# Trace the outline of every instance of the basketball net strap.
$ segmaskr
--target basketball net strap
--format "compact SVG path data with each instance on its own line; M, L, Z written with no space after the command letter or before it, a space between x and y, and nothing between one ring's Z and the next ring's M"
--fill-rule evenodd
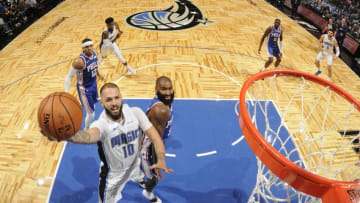
M342 113L340 117L333 118L329 118L329 112L333 108L332 103L334 99L339 99L333 91L328 87L324 87L303 78L290 78L295 81L299 80L292 92L287 92L290 98L288 102L284 102L279 93L278 85L288 85L287 83L279 82L275 75L265 80L260 80L254 81L247 91L247 98L246 103L248 112L255 127L260 131L263 136L277 151L297 165L313 173L333 180L352 181L360 177L360 170L356 165L360 163L358 158L350 158L354 153L354 141L359 139L359 135L351 136L346 136L348 131L348 126L351 116L358 111L354 107L354 105L347 102L346 112ZM275 175L257 158L257 163L258 169L256 183L248 202L292 202L295 200L298 202L321 202L321 199L299 192L290 186ZM316 133L310 132L309 121L313 122L315 114L319 116L315 111L320 108L325 109ZM312 88L313 84L317 85L316 88L320 87L318 95L313 95L312 100L312 106L306 105L305 90ZM328 135L339 129L343 129L343 132L336 137L340 138L330 148L327 139ZM274 105L280 116L280 124L274 128L272 124L273 120L269 111ZM286 120L294 120L295 112L300 122L296 124L291 123L291 129L287 128ZM294 102L300 103L301 108L296 113L293 109ZM284 129L288 130L288 136L284 133ZM334 120L329 126L329 119ZM332 167L336 161L337 168Z

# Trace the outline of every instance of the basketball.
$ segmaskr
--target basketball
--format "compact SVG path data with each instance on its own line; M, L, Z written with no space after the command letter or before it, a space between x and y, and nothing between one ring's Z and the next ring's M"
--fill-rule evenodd
M70 94L65 92L54 92L43 99L40 104L38 110L38 121L39 125L43 132L58 140L66 140L73 136L80 128L82 124L83 116L82 108L80 104L76 98Z

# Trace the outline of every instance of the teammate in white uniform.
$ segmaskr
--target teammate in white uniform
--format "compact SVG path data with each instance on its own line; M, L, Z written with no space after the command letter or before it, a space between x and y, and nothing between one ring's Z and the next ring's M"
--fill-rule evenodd
M118 25L111 16L105 20L107 27L108 28L105 28L103 33L102 34L102 40L100 44L100 50L101 56L100 65L103 65L103 61L109 54L113 54L121 61L123 65L127 67L127 68L132 74L136 74L136 70L132 68L121 54L120 48L118 46L116 42L116 40L120 37L123 32L120 30Z
M331 68L333 64L333 59L335 59L339 56L340 52L339 47L335 38L333 35L333 31L329 30L327 34L322 35L320 39L320 51L315 60L315 65L317 66L318 70L315 74L315 75L319 75L322 71L320 65L320 61L325 58L327 59L328 75L330 81L332 77L332 70ZM334 55L333 51L334 45L336 48L336 54Z
M114 203L122 199L121 191L129 180L135 181L142 180L143 175L140 169L139 156L139 150L143 132L150 138L155 147L155 151L157 158L157 163L151 166L151 169L157 169L158 175L162 176L158 169L162 169L166 174L174 171L166 167L165 154L165 150L163 142L157 131L150 122L144 112L139 107L130 107L122 102L122 98L119 90L116 84L112 83L107 83L100 89L101 103L105 110L101 114L98 120L91 124L90 129L77 132L69 141L81 144L85 144L98 143L101 162L101 167L99 189L99 202ZM52 141L51 135L45 135Z

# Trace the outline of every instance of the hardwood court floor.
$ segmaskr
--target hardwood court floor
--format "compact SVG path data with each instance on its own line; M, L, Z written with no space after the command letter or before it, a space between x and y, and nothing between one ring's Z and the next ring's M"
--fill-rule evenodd
M261 55L257 54L257 50L261 36L266 28L273 24L275 18L280 18L284 34L284 56L282 64L289 68L312 73L316 71L313 62L318 51L318 40L300 26L263 0L254 0L256 6L244 0L217 1L213 0L196 0L192 1L212 23L202 24L187 30L160 32L136 29L125 24L123 19L135 13L151 10L164 10L175 3L170 0L151 1L129 0L105 0L101 1L91 0L66 0L32 25L0 52L0 104L0 202L46 202L59 159L65 142L57 143L48 141L40 135L37 120L37 108L42 98L55 91L63 91L64 81L72 60L81 52L81 41L87 37L93 39L97 52L101 33L105 26L104 19L110 16L115 17L124 33L118 41L124 56L133 67L138 68L138 74L119 79L126 73L126 69L117 60L114 56L109 56L99 70L105 77L106 81L117 82L121 89L123 96L129 98L151 98L154 93L154 81L157 76L166 75L173 79L177 98L238 98L242 83L250 76L258 72L263 65L266 58L266 50L264 44ZM360 99L360 79L341 60L336 60L333 68L334 82L352 94L355 98ZM73 80L70 92L76 95L75 81ZM44 184L38 184L38 178L43 178ZM288 94L282 94L284 98L288 99ZM350 127L360 126L358 122ZM98 87L105 82L99 81ZM320 76L325 77L326 71Z

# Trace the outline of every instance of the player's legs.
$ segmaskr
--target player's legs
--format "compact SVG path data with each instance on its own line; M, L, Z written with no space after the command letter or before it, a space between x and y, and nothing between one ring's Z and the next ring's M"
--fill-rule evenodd
M320 53L316 56L315 63L315 64L318 69L318 71L314 74L317 75L321 74L322 71L320 66L320 62L324 57L324 56L322 52L318 52Z
M154 165L154 160L152 146L153 146L150 139L149 140L148 136L144 135L145 136L142 142L141 151L140 150L141 160L141 168L143 171L147 179L151 179L156 176L155 170L150 169L150 167L153 163Z
M101 44L100 52L101 56L100 61L100 65L103 65L103 62L105 58L106 58L109 53L111 53L112 49L112 47L107 45L103 43L104 44Z
M279 65L281 61L280 51L278 47L274 48L273 49L273 56L277 57L276 58L275 64L274 65L276 69Z
M270 65L273 61L273 57L268 57L268 60L265 62L264 67L261 71L262 71L269 67Z
M105 174L100 174L99 193L99 202L113 202L117 202L122 199L122 195L121 193L125 185L128 181L128 178L131 170L124 170L126 171L112 172L108 172L105 176L101 176Z
M144 173L141 169L141 160L140 156L137 156L136 161L136 166L133 171L132 171L130 176L130 180L139 184L140 187L144 188L146 187L145 185L146 183L144 179Z
M158 182L158 178L155 171L150 169L150 166L156 162L154 155L155 154L153 149L154 149L150 139L146 136L145 136L143 140L140 154L141 156L141 169L143 170L146 177L145 189L142 193L144 197L153 202L161 202L160 198L154 195L153 191Z
M281 61L281 57L276 57L276 60L274 65L276 69L278 67Z
M328 75L330 82L332 79L332 71L333 59L333 55L329 54L327 57L327 61Z
M127 68L132 74L136 74L136 70L135 70L129 65L125 59L121 54L120 48L118 47L116 43L114 43L112 44L113 48L113 52L116 56L122 63L123 65L127 67Z
M262 71L269 67L270 65L273 61L273 57L274 57L273 53L273 49L271 47L267 47L267 51L268 59L265 63L264 66L260 71Z
M151 180L147 180L146 185L146 189L143 190L142 193L144 197L152 202L159 203L161 203L162 202L160 198L156 196L155 196L153 192L150 192L147 190L151 190L152 191L157 184L157 179L149 179Z
M80 100L81 103L83 108L86 112L85 124L84 129L88 129L95 116L95 112L94 112L96 100L92 99L94 98L94 93L91 88L87 89L85 87L77 85L78 92ZM97 95L97 90L96 93Z

